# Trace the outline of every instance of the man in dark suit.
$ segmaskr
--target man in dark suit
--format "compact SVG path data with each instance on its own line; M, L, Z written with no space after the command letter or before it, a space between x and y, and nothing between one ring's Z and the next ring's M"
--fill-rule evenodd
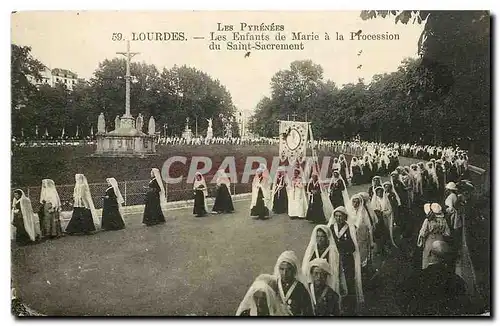
M450 264L451 258L451 249L447 243L443 241L435 241L432 245L429 260L429 265L426 269L420 270L411 277L405 281L402 287L399 300L401 311L403 315L424 316L453 316L466 314L467 310L470 306L470 301L466 294L466 285L463 279L454 273L453 265Z

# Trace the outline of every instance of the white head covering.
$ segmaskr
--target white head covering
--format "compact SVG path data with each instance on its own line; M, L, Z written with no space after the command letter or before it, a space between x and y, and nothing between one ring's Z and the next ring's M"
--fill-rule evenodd
M331 185L334 184L332 183L338 180L341 180L344 186L344 190L342 191L342 195L344 203L344 205L350 205L349 202L349 197L347 189L347 186L342 176L338 170L334 170L332 173L332 177L328 186L328 191L332 190L331 189ZM336 171L339 175L339 177L337 179L334 175L334 174Z
M123 197L118 186L118 184L115 178L107 178L106 181L110 184L114 191L116 198L117 196L117 201L120 206L125 202Z
M339 254L330 228L325 225L317 225L313 230L311 235L310 240L305 252L302 263L302 271L309 283L311 282L310 277L310 268L311 270L310 261L314 254L316 254L316 259L321 258L325 258L328 254L328 259L331 265L330 264L331 268L328 273L334 277L330 277L328 284L334 291L340 295L339 284ZM323 257L319 257L319 254L317 246L317 230L322 230L326 234L329 244L329 245L323 254Z
M280 264L284 262L291 264L294 268L296 272L295 278L298 282L302 283L305 288L309 291L307 285L307 279L303 273L300 265L299 260L294 251L284 251L278 258L274 268L274 275L276 276L278 283L278 287L282 286L281 285L281 276L279 270ZM279 293L280 297L282 296L280 289ZM311 300L311 306L313 306ZM284 300L283 296L281 299Z
M43 179L42 182L42 186L40 196L40 204L44 201L48 203L50 202L52 206L55 210L60 210L61 208L61 203L60 198L56 189L54 181L50 179Z
M284 306L279 298L274 291L265 281L261 280L256 280L251 286L247 292L244 298L237 309L236 316L240 316L243 311L250 309L250 316L257 316L257 307L255 302L254 295L257 292L263 292L266 296L266 300L270 316L289 316L290 314L286 307Z
M216 180L217 186L220 186L221 184L225 184L230 195L231 193L231 183L229 178L223 169L219 169L217 172L216 176Z
M195 178L193 184L193 190L199 190L197 189L201 186L203 193L205 197L208 195L207 185L203 175L199 172L196 172L195 174ZM196 176L200 176L202 178L199 180L197 180Z
M286 262L294 266L296 273L296 279L300 282L304 284L304 287L307 283L307 281L301 270L299 260L294 251L284 251L278 258L274 268L274 274L277 278L279 281L281 278L279 271L280 264L283 262Z
M346 215L347 219L348 231L353 242L355 247L355 250L353 254L355 266L355 277L356 295L358 304L364 302L364 297L362 288L361 269L361 263L355 227L349 223L350 219L348 210L342 206L338 206L333 212L329 222L328 223L328 227L333 226L334 230L337 234L337 238L339 236L339 232L337 223L334 223L334 216L335 212L340 212ZM346 293L347 289L341 289L339 290L343 293Z
M12 207L11 222L12 223L14 216L14 210L17 203L20 203L20 210L22 215L24 227L29 236L32 242L36 240L37 231L35 224L35 215L32 208L30 199L25 196L24 192L20 189L16 189L15 192L20 192L22 196L18 199L14 198L12 203Z
M385 186L387 185L391 187L391 192L394 193L399 206L401 205L401 201L399 196L395 189L394 188L392 183L388 181L386 183L385 181L382 185L384 188L384 194L385 192Z
M449 182L446 186L445 188L449 190L459 191L458 190L458 189L455 183L456 182Z
M166 194L162 178L160 172L158 168L152 168L151 172L152 171L156 181L158 184L160 188L160 192L159 196L160 198L160 202L162 205L166 205Z
M74 207L81 207L89 209L91 213L94 223L97 227L101 224L100 219L96 212L90 191L90 189L86 177L82 174L75 174L75 185L73 197L74 201Z

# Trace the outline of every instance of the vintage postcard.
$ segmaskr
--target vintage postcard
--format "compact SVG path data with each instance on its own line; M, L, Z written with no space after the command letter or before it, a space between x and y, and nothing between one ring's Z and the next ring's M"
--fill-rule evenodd
M13 316L333 316L489 316L491 311L490 154L490 53L491 17L489 11L360 10L354 11L18 11L11 14L11 268L12 312Z

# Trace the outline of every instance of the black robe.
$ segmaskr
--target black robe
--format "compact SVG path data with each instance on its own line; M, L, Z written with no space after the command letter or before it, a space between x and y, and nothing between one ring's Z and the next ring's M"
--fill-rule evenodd
M314 316L313 311L312 304L309 293L305 287L301 282L297 282L297 284L294 289L289 298L286 302L283 302L283 299L279 293L279 296L284 304L288 306L293 316ZM284 292L286 296L288 290L283 287ZM282 282L281 280L278 282Z
M352 185L355 185L363 183L362 177L363 179L361 167L357 165L354 166L352 166L352 177L351 181Z
M316 304L314 308L315 316L340 316L339 305L339 295L330 287L327 284L324 289L318 290L315 289L315 294Z
M205 201L206 199L203 190L197 189L195 189L195 194L193 211L193 215L195 215L199 217L205 216L207 213L205 206Z
M18 210L18 213L14 213L14 216L12 224L16 227L15 239L17 244L20 245L25 245L31 242L32 242L24 226L24 223L22 214L21 209L20 202L19 202L15 204L15 209Z
M330 227L333 234L333 237L336 243L339 254L339 272L343 271L345 278L348 292L342 303L343 309L342 309L347 315L352 314L355 312L357 296L356 298L355 271L355 263L354 259L355 245L351 237L350 226L347 229L339 238L334 229L334 223ZM338 227L339 233L343 226L343 225Z
M256 205L251 208L251 216L257 216L258 218L262 218L270 216L269 215L269 209L265 206L263 192L261 188L258 189L257 199L255 204Z
M217 189L216 196L214 204L212 211L219 213L230 213L234 211L234 208L231 196L229 191L226 185L225 184L221 184Z
M147 192L146 197L145 206L143 216L143 221L142 223L148 226L165 223L165 218L161 206L160 196L161 188L154 177L149 183L149 188Z
M345 206L344 199L342 193L345 189L344 184L341 179L338 179L338 180L334 182L331 184L329 197L332 204L333 208L334 209L340 206Z
M278 177L277 182L277 184L281 186L281 188L274 193L273 209L274 213L279 214L288 213L288 200L287 191L286 189L287 185L285 182L284 177Z
M65 232L69 234L87 234L96 231L91 211L90 209L82 207L74 207L71 219L66 228Z
M307 192L311 192L314 194L310 195L308 193L308 208L306 216L306 219L314 223L319 224L326 224L326 218L324 214L323 208L323 204L321 196L321 189L319 183L315 185L312 181L307 186Z
M343 179L343 180L347 181L348 179L346 174L347 168L347 163L346 161L342 161L341 163L340 161L340 174Z
M119 230L125 228L125 225L123 219L119 210L119 206L116 195L114 191L113 187L109 187L106 191L105 197L103 199L102 224L102 229L107 230Z

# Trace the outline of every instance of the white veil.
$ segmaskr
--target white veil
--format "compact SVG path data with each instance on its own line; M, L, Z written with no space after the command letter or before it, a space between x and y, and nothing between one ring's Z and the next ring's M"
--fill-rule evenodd
M313 230L311 235L310 240L305 252L302 263L302 272L305 277L310 284L310 270L311 268L310 263L314 253L316 255L316 259L321 258L318 253L317 244L317 231L322 230L327 236L329 243L328 247L324 253L328 255L328 259L330 266L329 274L334 277L330 277L328 284L336 293L340 295L339 282L339 254L330 228L325 225L317 225Z
M334 223L334 212L341 212L347 216L347 224L349 229L350 235L355 247L355 252L353 253L355 269L355 283L356 291L357 303L360 304L364 302L364 298L362 286L361 269L361 263L358 243L357 239L355 226L349 223L350 220L353 220L348 216L350 215L347 209L343 206L338 206L334 211L328 223L328 227L333 226L334 232L338 232L337 227L337 223Z
M60 211L61 209L61 203L54 181L50 179L43 179L42 182L42 186L40 196L40 203L46 202L50 202L52 206L56 211Z
M166 205L167 201L166 198L166 194L162 178L160 172L158 168L152 168L152 171L156 181L158 184L160 188L160 193L159 195L160 199L160 203L162 206Z
M231 196L231 183L229 178L225 172L225 171L221 169L217 171L216 178L216 182L217 186L221 186L219 185L223 184L226 186L229 193Z
M300 265L299 260L294 251L284 251L278 258L274 268L274 275L276 276L279 289L279 296L284 304L284 295L281 289L281 278L280 274L279 269L281 263L286 262L292 265L296 272L296 280L304 285L310 297L310 294L307 284L307 279L303 273ZM314 311L314 307L311 298L310 298L311 306Z
M332 177L330 180L328 187L328 193L330 192L331 186L333 183L335 181L339 179L341 180L344 186L344 190L342 191L342 195L344 203L344 206L350 205L349 202L349 197L347 189L347 186L340 173L340 171L336 170L335 169L332 173ZM335 178L334 175L335 172L338 172L339 176L338 178ZM333 206L332 208L332 214L333 212ZM328 202L330 202L329 199Z
M123 221L124 223L123 210L123 205L125 202L123 197L118 186L118 183L115 178L107 178L106 180L111 186L112 187L115 194L118 205L119 210L121 214L120 214Z
M20 210L22 215L24 227L29 236L32 241L35 241L38 233L36 228L35 221L35 215L33 211L30 199L26 197L24 193L20 188L14 191L16 192L20 192L22 196L18 199L14 198L12 205L11 222L13 222L15 205L19 202L20 204Z
M243 311L250 309L250 316L257 316L257 307L254 298L254 294L257 292L263 292L266 296L266 300L270 316L289 316L290 314L288 310L281 301L275 292L265 281L256 279L251 286L245 295L236 312L236 316L240 316Z
M278 177L280 173L283 173L283 184L285 185L289 185L290 181L290 180L288 176L286 168L282 166L280 166L276 171L276 172L273 179L271 191L271 207L273 207L274 203L274 197L278 190ZM286 186L283 186L284 191L286 191Z
M75 185L73 197L74 201L74 207L81 207L89 209L91 213L94 223L97 227L101 224L99 216L97 215L90 191L90 189L86 177L82 174L75 174Z
M257 173L254 177L252 184L252 193L250 205L250 209L254 207L257 201L258 193L259 188L262 189L264 204L268 209L271 214L272 208L272 201L271 197L274 197L271 192L271 187L269 174L263 163L256 172L262 172L262 181L260 181Z

